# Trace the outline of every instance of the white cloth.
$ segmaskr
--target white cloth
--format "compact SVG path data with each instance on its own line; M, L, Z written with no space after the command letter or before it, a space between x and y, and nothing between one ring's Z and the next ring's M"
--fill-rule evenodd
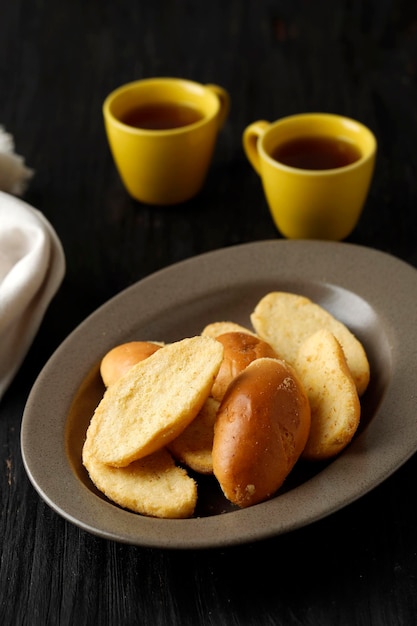
M65 271L65 257L61 243L54 230L43 214L13 195L0 190L0 400L20 366L38 330L46 310L62 281ZM1 161L0 163L0 181L1 179Z
M8 192L17 195L21 195L25 190L30 179L33 175L33 170L25 166L23 157L15 153L15 148L13 136L5 131L4 127L0 125L0 190Z

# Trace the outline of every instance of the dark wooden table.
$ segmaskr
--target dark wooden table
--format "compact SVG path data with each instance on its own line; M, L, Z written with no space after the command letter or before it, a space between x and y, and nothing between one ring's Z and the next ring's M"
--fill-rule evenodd
M279 238L266 206L259 181L243 155L241 136L246 124L259 118L274 119L293 113L319 110L346 114L369 125L378 138L379 150L375 175L363 217L348 241L390 252L417 267L417 3L403 0L311 1L250 0L172 1L46 0L2 0L0 14L0 123L15 136L17 151L36 172L24 199L44 213L62 239L67 261L66 277L21 368L0 405L0 623L6 625L179 625L410 626L417 623L417 510L416 503L417 455L365 497L325 519L301 530L252 545L202 551L172 551L119 544L88 534L57 515L38 496L25 474L20 451L20 424L28 394L45 362L70 332L89 314L117 292L159 269L196 254L244 242ZM219 138L211 170L203 191L191 202L164 210L138 204L127 196L115 171L104 133L101 104L108 92L126 81L157 75L180 76L226 86L232 98L231 114Z

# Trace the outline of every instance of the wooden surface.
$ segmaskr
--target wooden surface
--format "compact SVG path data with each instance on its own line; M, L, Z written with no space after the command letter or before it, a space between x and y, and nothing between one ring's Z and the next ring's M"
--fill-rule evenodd
M417 2L400 1L217 0L141 1L2 0L0 12L0 122L15 138L17 151L36 172L25 198L49 219L63 242L68 269L62 287L52 303L27 358L0 405L0 624L11 625L157 625L408 626L417 623L417 569L416 456L367 496L334 515L301 530L257 544L221 550L174 552L130 546L96 538L59 517L38 497L25 474L20 453L20 424L27 396L42 367L64 338L90 313L109 298L146 275L179 260L232 244L279 237L267 210L259 180L244 157L241 142L243 127L257 119L275 119L291 113L319 110L346 114L369 125L378 138L379 148L375 177L362 219L349 241L387 251L417 266ZM150 208L131 201L122 187L111 158L104 133L100 104L109 91L126 81L157 75L172 75L221 84L231 93L232 112L219 138L211 170L202 193L189 203L167 209Z

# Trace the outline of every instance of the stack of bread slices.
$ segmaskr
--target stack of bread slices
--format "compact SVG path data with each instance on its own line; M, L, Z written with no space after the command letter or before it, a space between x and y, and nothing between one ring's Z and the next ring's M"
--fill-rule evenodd
M120 506L143 515L165 518L187 518L194 514L198 496L198 483L192 475L214 475L228 501L241 508L257 504L276 494L299 459L311 462L334 458L350 443L359 425L361 410L360 398L366 390L370 379L370 367L364 347L346 326L322 307L303 296L286 292L272 292L265 295L254 308L247 328L232 321L214 321L201 330L201 334L170 343L139 340L116 346L103 357L100 370L106 390L91 419L82 452L83 462L93 483L112 501Z

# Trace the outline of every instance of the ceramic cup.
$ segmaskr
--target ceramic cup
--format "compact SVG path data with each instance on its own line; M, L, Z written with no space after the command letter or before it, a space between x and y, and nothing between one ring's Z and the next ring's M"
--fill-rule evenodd
M243 146L247 157L261 179L266 199L276 226L284 237L291 238L341 240L347 237L355 227L359 219L368 194L374 168L377 146L376 138L369 129L355 120L338 115L319 113L306 113L283 118L273 123L261 120L250 124L245 130L243 136Z
M222 87L210 84L206 85L183 79L162 77L139 80L123 85L108 95L103 104L103 114L108 141L116 166L126 190L135 200L154 205L168 205L183 202L195 196L203 186L211 161L218 133L227 117L230 104L229 95Z

